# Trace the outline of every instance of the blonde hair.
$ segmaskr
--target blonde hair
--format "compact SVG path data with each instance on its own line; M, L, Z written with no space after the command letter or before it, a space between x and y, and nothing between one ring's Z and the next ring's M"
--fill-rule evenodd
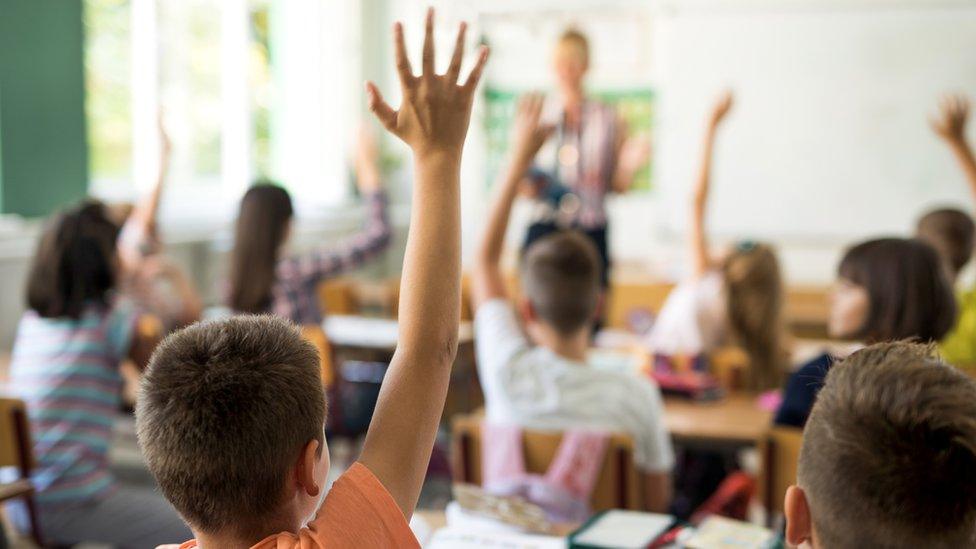
M783 312L784 292L778 259L772 247L765 244L743 243L726 259L722 266L730 331L733 343L742 347L749 356L749 367L746 383L748 389L758 391L773 389L781 386L786 368L787 356L783 342L784 336Z
M589 55L590 51L588 38L582 32L574 28L568 28L561 33L557 41L555 50L556 54L569 48L574 49L576 53L580 56L585 64L589 65Z

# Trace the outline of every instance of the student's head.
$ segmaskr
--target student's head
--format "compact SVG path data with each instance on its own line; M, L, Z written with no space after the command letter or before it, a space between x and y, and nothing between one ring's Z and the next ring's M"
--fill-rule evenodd
M77 319L88 306L106 306L109 293L115 286L118 268L116 245L119 227L110 220L106 208L99 202L85 201L56 214L48 221L37 245L29 275L27 289L27 306L40 315L49 318L68 317Z
M833 549L869 547L976 547L976 380L937 360L930 346L901 342L876 344L855 353L831 369L805 427L799 461L797 486L790 489L786 496L787 540L794 545L809 540L814 547Z
M917 238L929 243L942 257L951 278L955 278L972 257L976 227L971 217L966 213L957 209L946 208L930 211L920 218L917 224L916 233Z
M523 297L520 308L530 330L540 327L553 331L558 337L569 338L584 330L589 331L600 300L600 263L595 246L588 239L576 232L564 231L545 236L530 244L524 253L520 268L521 290Z
M563 90L570 90L577 91L582 89L584 77L589 67L589 60L590 56L589 43L585 35L577 29L566 29L558 39L553 52L553 67L559 88Z
M922 341L938 341L950 330L955 321L956 305L952 289L936 251L926 243L915 239L886 238L864 242L849 249L841 261L838 271L838 280L831 295L831 313L828 327L831 337L859 339L869 342L877 342L916 338Z
M289 235L293 213L291 198L287 191L279 186L267 183L259 183L249 189L242 199L236 226L234 247L231 258L229 305L235 311L247 313L267 313L271 304L271 292L275 277L275 266L279 252Z
M239 316L224 320L197 324L167 337L155 352L143 379L136 414L138 439L147 462L162 492L195 531L247 539L261 535L274 525L293 527L313 514L321 498L330 463L324 439L325 399L317 351L287 321L271 316Z
M739 244L725 259L722 266L730 328L734 341L748 353L750 360L747 385L755 390L765 390L781 386L783 380L785 356L781 339L784 330L782 316L784 290L777 256L771 246L749 242Z

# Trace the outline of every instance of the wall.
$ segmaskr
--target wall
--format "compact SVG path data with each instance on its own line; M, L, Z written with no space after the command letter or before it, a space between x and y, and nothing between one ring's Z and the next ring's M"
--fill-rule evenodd
M827 284L832 280L839 257L850 243L881 233L909 234L915 218L930 205L946 203L972 209L969 192L953 159L926 126L926 116L935 109L939 93L957 90L976 95L976 6L972 2L904 0L869 2L861 0L591 1L585 0L524 2L500 0L489 4L473 1L439 2L439 24L445 27L460 18L503 17L563 11L649 11L653 68L648 76L658 93L654 149L654 190L611 199L612 247L619 260L642 264L651 276L675 280L687 270L684 238L691 185L697 170L704 118L711 101L721 88L732 85L739 93L736 108L718 139L708 226L716 248L743 238L769 240L778 246L788 281L794 284ZM484 179L483 142L476 111L465 160L464 198L465 254L469 260L486 215L489 194ZM528 87L540 85L538 75L548 73L544 55L529 54L517 71ZM523 207L514 218L508 245L515 248L527 221ZM414 18L425 1L403 0L401 14ZM491 66L486 77L511 83L510 75L493 74ZM552 47L540 39L540 49Z

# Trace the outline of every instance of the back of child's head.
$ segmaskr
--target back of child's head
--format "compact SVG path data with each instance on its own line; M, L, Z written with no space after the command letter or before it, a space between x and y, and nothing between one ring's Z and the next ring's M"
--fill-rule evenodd
M871 342L890 341L915 338L925 341L939 341L955 324L956 303L952 287L936 251L929 245L917 239L884 238L861 243L848 250L841 262L838 271L839 276L866 289L869 301L867 318L859 333L852 336Z
M237 312L252 313L265 313L270 309L272 287L274 283L276 262L280 248L287 236L288 228L294 212L290 196L284 188L268 182L259 182L250 188L242 198L236 226L234 248L231 256L229 306Z
M976 234L976 226L968 214L958 209L947 208L930 211L918 220L916 231L917 237L933 246L943 258L951 273L958 273L971 260Z
M765 390L779 387L783 381L786 357L782 340L784 329L782 317L784 297L784 291L779 263L775 252L770 245L747 242L739 244L723 263L722 268L730 327L734 342L748 353L750 360L747 384L752 390Z
M263 524L275 514L286 493L287 475L309 440L324 441L325 400L317 352L289 322L272 316L240 316L223 320L196 324L167 337L155 352L142 382L136 413L138 439L148 465L161 490L185 520L197 530L210 533L232 531L243 535L262 531Z
M807 497L816 538L825 548L896 547L974 547L976 537L976 381L936 359L932 346L903 342L876 344L853 354L830 370L805 428L797 480Z
M28 279L27 294L27 306L42 317L53 318L69 317L76 319L90 306L106 306L110 291L115 287L117 275L116 240L120 229L109 217L107 210L99 201L83 201L54 215L48 222L38 242Z
M592 242L577 232L561 231L538 239L527 248L522 259L520 276L523 295L529 300L539 320L548 325L564 336L572 335L585 327L593 320L600 296L600 274L601 266L596 249Z

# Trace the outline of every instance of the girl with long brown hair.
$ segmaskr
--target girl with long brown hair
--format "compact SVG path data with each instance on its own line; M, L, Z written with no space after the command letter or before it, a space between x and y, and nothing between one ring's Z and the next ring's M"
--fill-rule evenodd
M361 265L388 247L391 232L387 216L386 197L380 182L376 145L369 134L364 133L360 136L356 160L357 185L366 202L366 223L362 230L336 245L326 245L303 254L288 254L286 249L291 231L294 212L290 195L281 187L266 183L254 185L243 197L236 226L234 247L232 253L228 305L236 313L272 313L298 324L321 324L322 316L316 291L320 282Z

